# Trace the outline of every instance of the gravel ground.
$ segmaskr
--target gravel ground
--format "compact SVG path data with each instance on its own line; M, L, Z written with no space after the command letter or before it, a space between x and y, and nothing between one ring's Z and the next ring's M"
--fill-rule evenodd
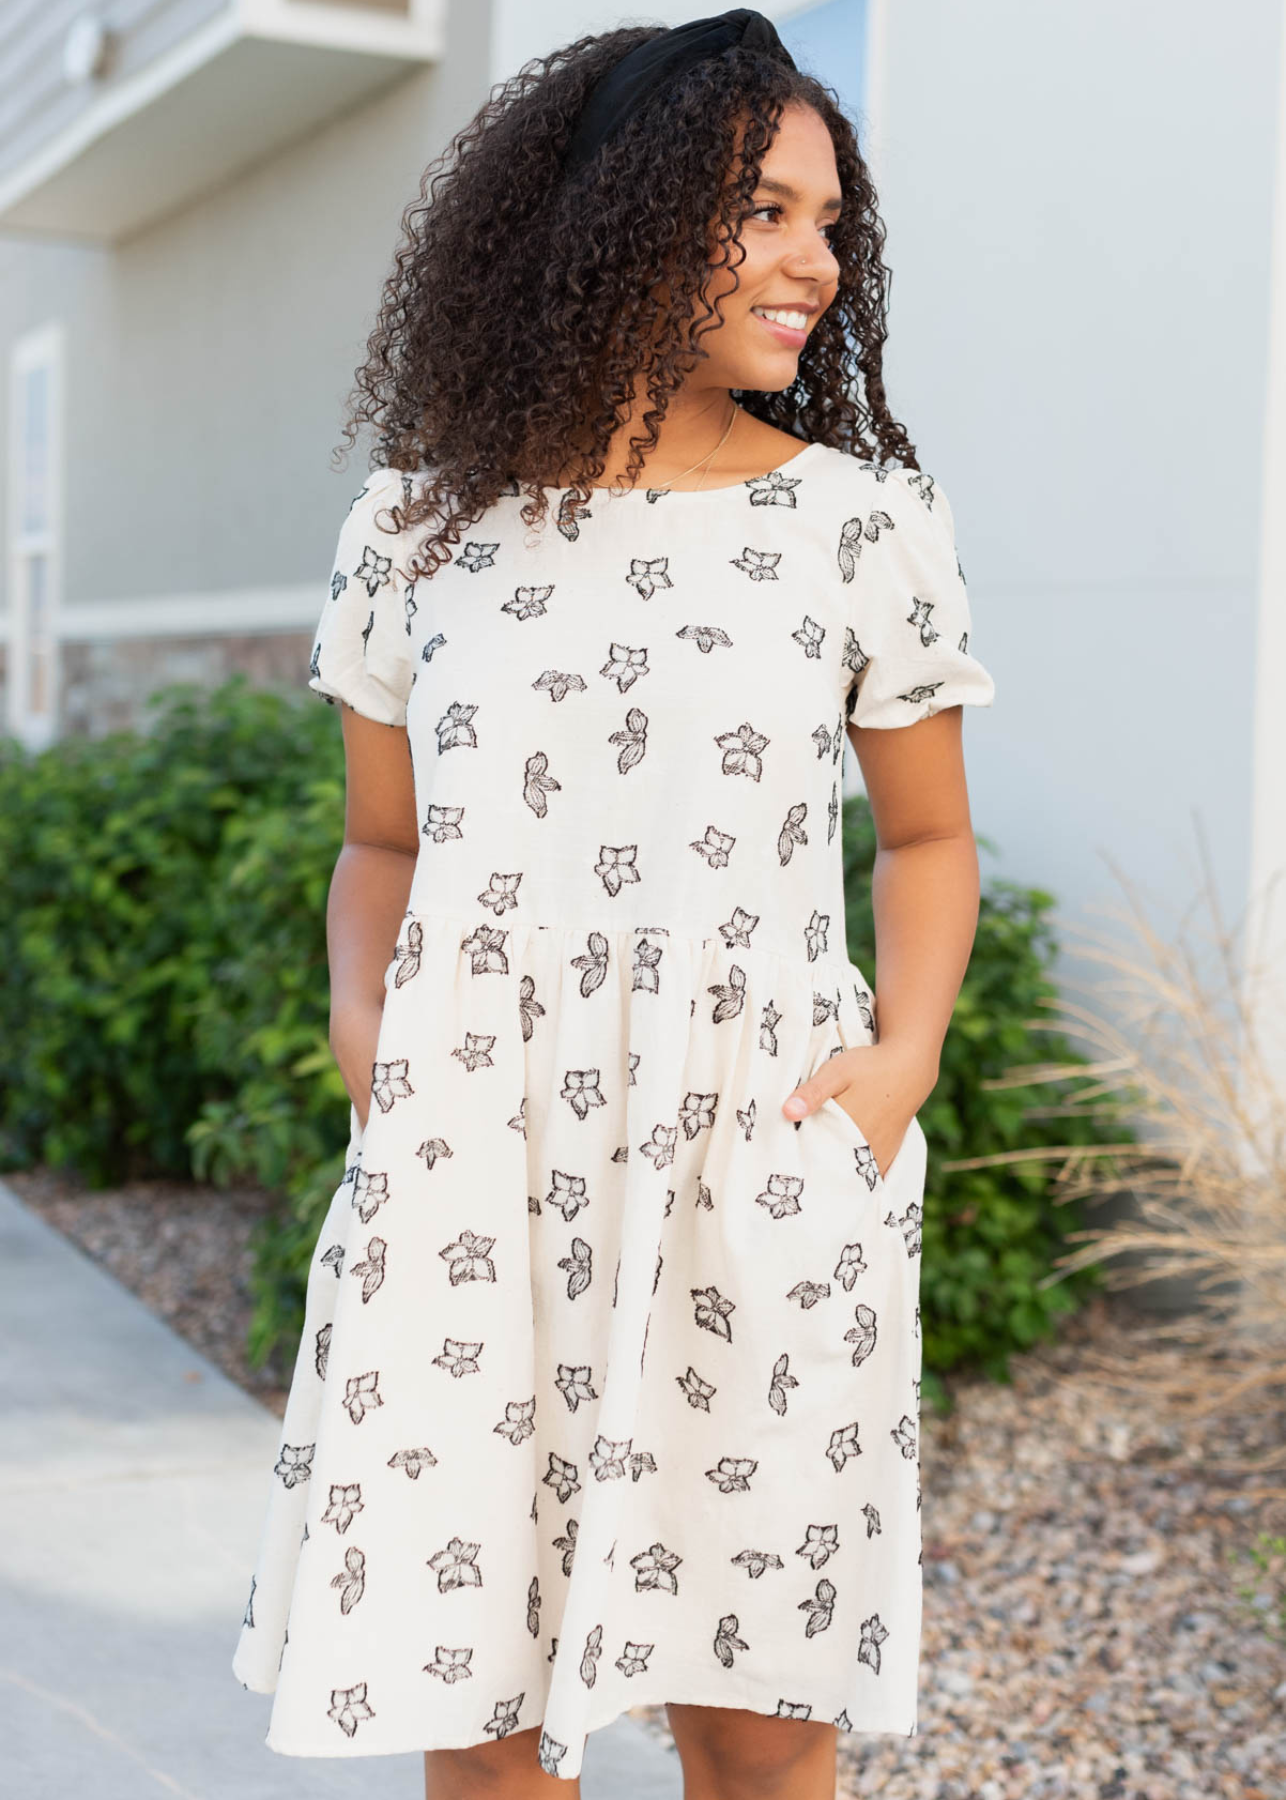
M1283 1421L1226 1409L1201 1422L1176 1420L1142 1391L1106 1381L1088 1364L1107 1355L1122 1367L1190 1363L1193 1352L1154 1352L1154 1322L1123 1298L1104 1297L1064 1326L1061 1341L1014 1360L1012 1385L957 1380L955 1412L944 1420L925 1408L922 1436L925 1609L918 1737L840 1734L840 1795L910 1800L1286 1800L1286 1618L1286 1557L1263 1576L1247 1555L1260 1533L1286 1536L1286 1474L1269 1481L1234 1468L1281 1437ZM44 1171L5 1177L22 1199L80 1245L230 1376L281 1416L288 1370L251 1371L242 1346L250 1309L248 1234L271 1201L264 1194L143 1182L100 1194ZM639 1707L633 1715L668 1742L663 1708Z

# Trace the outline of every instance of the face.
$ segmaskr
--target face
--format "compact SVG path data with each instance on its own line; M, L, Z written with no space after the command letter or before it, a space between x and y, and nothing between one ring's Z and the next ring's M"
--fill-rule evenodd
M740 227L745 257L736 270L718 269L705 291L712 302L722 296L723 324L707 330L699 340L708 357L698 365L696 379L704 386L768 391L785 390L797 378L799 353L836 294L840 270L828 240L842 203L833 145L825 123L810 107L796 104L784 109L777 135L763 159L760 182Z

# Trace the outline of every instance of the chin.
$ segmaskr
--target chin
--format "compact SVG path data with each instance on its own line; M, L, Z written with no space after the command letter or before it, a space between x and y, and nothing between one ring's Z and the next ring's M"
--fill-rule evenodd
M794 383L798 376L799 354L783 350L782 355L766 357L751 357L738 364L730 373L727 382L728 388L738 391L784 391Z

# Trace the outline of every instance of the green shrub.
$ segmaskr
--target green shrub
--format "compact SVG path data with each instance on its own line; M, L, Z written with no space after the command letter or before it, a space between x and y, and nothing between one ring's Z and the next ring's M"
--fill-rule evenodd
M154 695L147 730L94 740L68 739L35 756L0 740L0 1166L71 1165L98 1187L146 1174L262 1184L281 1200L255 1234L253 1359L290 1363L302 1328L304 1281L323 1216L342 1174L348 1123L348 1099L329 1049L324 900L343 831L343 749L335 713L308 695L257 690L237 676L211 692L177 685ZM926 1398L943 1403L942 1372L968 1364L1003 1379L1011 1352L1046 1337L1097 1276L1092 1270L1042 1288L1078 1216L1053 1200L1039 1164L941 1174L942 1161L1044 1143L1093 1141L1089 1121L1030 1117L1044 1090L988 1091L985 1081L1015 1063L1074 1057L1066 1044L1028 1026L1052 987L1051 895L997 881L985 883L977 940L942 1057L941 1079L921 1113L930 1148L921 1285ZM870 888L875 842L868 804L858 796L843 805L849 953L875 984Z
M1029 1024L1057 993L1049 972L1058 949L1047 916L1055 901L1049 893L984 876L975 944L943 1047L938 1082L919 1114L929 1148L923 1227L921 1290L925 1397L941 1408L950 1404L940 1374L959 1367L979 1367L996 1380L1008 1379L1010 1354L1053 1336L1058 1317L1075 1309L1102 1277L1091 1267L1044 1287L1057 1258L1085 1221L1075 1203L1055 1200L1039 1162L943 1173L941 1163L1046 1145L1099 1142L1102 1127L1083 1117L1051 1116L1067 1096L1052 1083L998 1091L984 1085L1016 1064L1083 1061L1062 1035ZM848 951L874 989L877 983L871 880L876 848L873 822L866 798L853 795L842 806ZM1111 1134L1118 1141L1124 1130L1117 1122Z

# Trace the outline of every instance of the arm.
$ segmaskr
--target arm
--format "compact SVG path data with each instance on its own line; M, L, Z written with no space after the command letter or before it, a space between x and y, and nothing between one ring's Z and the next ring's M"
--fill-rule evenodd
M887 1175L912 1117L936 1085L942 1044L969 960L977 925L980 882L962 755L961 707L957 704L901 730L848 726L871 805L877 840L873 882L878 974L877 1013L878 1043L834 1055L789 1095L783 1107L788 1117L803 1118L829 1094L857 1119L882 1173Z
M330 980L330 1044L363 1130L367 1122L374 1061L384 1000L383 977L391 960L406 908L419 842L407 729L373 721L344 704L341 709L346 763L345 837L328 890L327 933Z

